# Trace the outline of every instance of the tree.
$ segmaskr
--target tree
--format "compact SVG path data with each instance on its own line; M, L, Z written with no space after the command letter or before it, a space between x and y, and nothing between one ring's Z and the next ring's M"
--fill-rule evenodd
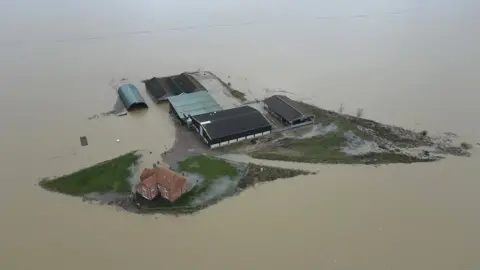
M364 110L363 108L359 108L358 110L357 108L356 117L361 118L362 118L364 114Z

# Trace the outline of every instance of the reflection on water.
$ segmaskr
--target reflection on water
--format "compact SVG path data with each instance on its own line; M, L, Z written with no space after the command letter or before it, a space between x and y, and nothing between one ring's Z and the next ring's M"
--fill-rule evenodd
M0 116L0 196L0 265L2 269L62 269L156 267L211 269L288 269L300 266L305 269L468 269L479 265L480 242L478 204L478 158L453 158L434 164L394 165L375 168L360 166L317 166L318 174L261 185L191 217L141 217L82 202L77 199L46 192L35 186L40 177L64 174L134 149L148 149L159 155L173 144L175 131L169 119L167 106L154 104L145 93L141 80L154 76L175 74L186 70L207 69L224 78L232 76L232 84L261 96L266 88L294 92L302 99L335 110L343 103L347 112L363 107L367 117L416 129L428 129L433 132L454 131L470 142L479 142L478 99L480 42L474 26L479 24L477 1L404 1L350 0L334 1L216 1L90 1L3 1L0 16L0 102L3 112ZM150 109L120 117L104 117L88 120L89 116L110 110L116 99L110 83L122 78L134 82L146 99ZM90 144L83 148L77 139L86 135Z

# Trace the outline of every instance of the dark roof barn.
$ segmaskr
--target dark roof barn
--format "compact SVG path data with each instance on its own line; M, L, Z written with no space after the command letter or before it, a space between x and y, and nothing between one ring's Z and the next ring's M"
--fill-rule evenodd
M297 120L300 120L308 118L314 118L313 114L307 110L297 102L283 95L274 95L264 100L265 105L267 106L268 110L277 114L286 121L291 123Z
M168 97L168 94L162 83L160 78L152 77L154 78L144 81L147 91L154 100L157 103L164 100Z
M219 142L226 141L268 131L271 131L272 127L270 123L261 112L249 106L240 107L193 116L192 119L204 128L209 144L215 144Z

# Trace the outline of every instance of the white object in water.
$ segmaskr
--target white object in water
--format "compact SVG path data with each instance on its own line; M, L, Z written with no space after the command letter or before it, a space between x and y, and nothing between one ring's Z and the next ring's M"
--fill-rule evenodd
M116 142L119 143L121 141L118 139L116 139Z

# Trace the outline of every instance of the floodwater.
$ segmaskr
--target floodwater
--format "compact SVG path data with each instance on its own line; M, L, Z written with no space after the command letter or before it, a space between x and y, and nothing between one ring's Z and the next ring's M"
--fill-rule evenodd
M140 216L118 211L111 207L91 205L78 199L42 191L36 184L39 178L64 174L135 149L150 149L160 153L173 143L174 130L168 119L165 106L156 106L149 101L150 110L121 117L103 117L88 121L88 116L110 110L115 100L111 83L124 78L136 83L150 76L174 74L185 70L208 69L223 78L231 77L232 85L261 96L266 88L293 92L303 99L331 109L344 105L346 112L364 108L366 117L415 129L427 129L431 132L453 131L475 145L480 142L479 107L480 63L480 3L475 0L343 0L339 1L279 0L119 0L84 1L56 0L1 0L0 17L0 215L0 269L9 269L168 269L478 269L480 265L479 159L476 148L472 158L452 158L438 163L373 167L355 166L318 166L319 174L262 185L190 217ZM89 146L80 147L79 136L88 136Z

